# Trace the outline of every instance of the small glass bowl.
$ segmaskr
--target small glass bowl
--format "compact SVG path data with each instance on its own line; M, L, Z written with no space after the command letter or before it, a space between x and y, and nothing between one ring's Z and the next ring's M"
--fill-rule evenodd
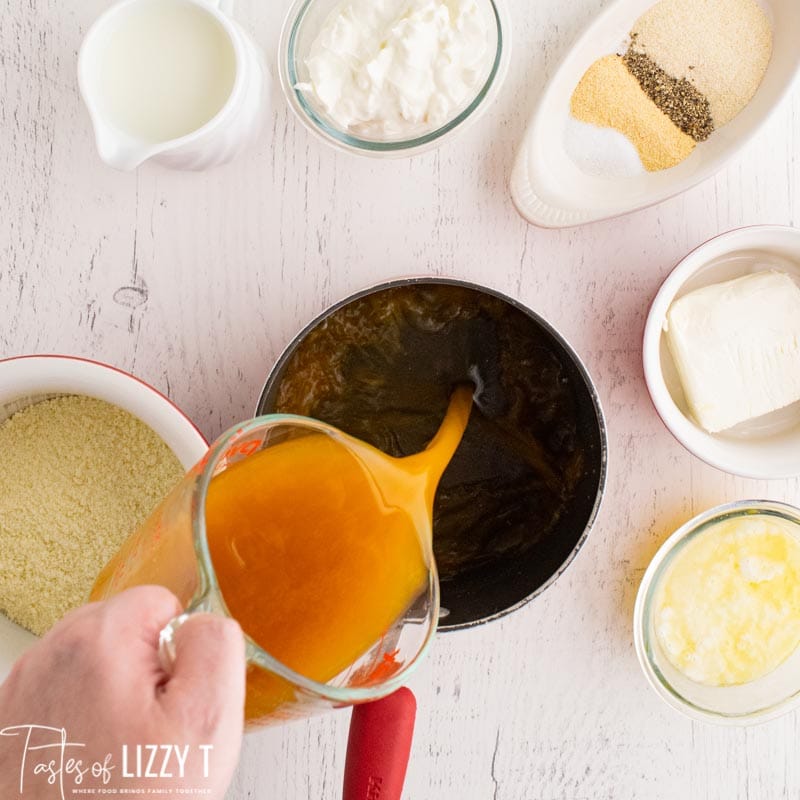
M501 0L485 0L497 28L490 32L491 44L495 44L495 56L486 78L472 101L453 118L439 128L409 139L374 139L358 136L338 126L313 100L311 96L295 86L308 80L305 57L325 20L340 0L295 0L284 21L279 44L279 74L281 86L291 108L306 128L323 140L340 150L375 157L398 157L409 156L433 149L479 118L498 93L506 74L510 57L510 23Z
M646 571L639 589L634 610L634 641L639 662L650 684L661 698L674 708L695 719L725 725L746 725L764 722L784 714L800 705L800 647L773 671L751 682L733 686L714 687L694 682L673 666L662 649L655 630L654 621L655 603L661 581L675 558L688 542L717 523L739 517L760 516L774 517L785 523L787 530L800 540L800 509L782 503L758 500L747 500L718 506L692 519L671 535L658 551Z

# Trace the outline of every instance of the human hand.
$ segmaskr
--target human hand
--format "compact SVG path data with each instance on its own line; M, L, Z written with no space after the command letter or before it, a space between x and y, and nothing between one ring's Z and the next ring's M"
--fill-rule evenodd
M0 690L0 797L30 800L63 800L87 789L115 789L139 795L155 789L221 800L236 766L242 738L245 682L244 638L236 621L210 614L194 614L176 631L176 660L170 675L163 670L158 657L159 631L182 610L176 598L166 589L153 586L135 587L101 603L92 603L71 612L17 661Z

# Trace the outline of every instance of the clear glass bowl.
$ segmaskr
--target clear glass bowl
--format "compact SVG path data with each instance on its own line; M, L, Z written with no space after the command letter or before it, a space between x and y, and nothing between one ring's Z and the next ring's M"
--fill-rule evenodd
M650 563L639 588L634 611L634 637L638 659L649 682L662 699L670 705L694 719L726 725L744 725L767 721L800 706L800 647L776 669L756 680L740 685L717 687L700 684L691 680L673 666L661 647L654 626L654 607L660 584L673 561L689 541L718 522L753 515L778 518L793 535L800 540L800 509L781 503L758 500L747 500L718 506L690 520L667 539Z
M439 128L409 139L384 139L361 137L341 128L314 100L310 94L295 87L308 80L308 72L305 62L306 55L325 20L340 0L296 0L290 9L284 22L279 45L279 74L281 86L289 104L299 119L310 131L338 149L374 157L395 157L408 156L433 149L475 121L488 107L501 87L507 71L510 55L510 24L501 0L481 0L487 3L496 26L490 33L490 44L495 46L495 56L489 67L487 75L473 99L453 118Z

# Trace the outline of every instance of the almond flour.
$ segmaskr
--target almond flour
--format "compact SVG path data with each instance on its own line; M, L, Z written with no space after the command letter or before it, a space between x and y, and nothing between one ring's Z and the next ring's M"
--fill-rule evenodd
M43 634L71 609L85 603L92 585L103 565L183 475L184 469L170 449L150 428L129 413L107 402L83 396L63 396L26 407L0 425L0 612L36 634Z

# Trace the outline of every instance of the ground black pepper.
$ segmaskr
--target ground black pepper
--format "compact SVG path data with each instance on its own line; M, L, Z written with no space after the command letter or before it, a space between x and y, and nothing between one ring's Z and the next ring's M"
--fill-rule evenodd
M684 78L676 78L668 74L644 53L634 49L635 41L622 58L626 67L637 80L643 90L663 113L683 132L698 142L705 141L714 130L714 122L711 115L709 102L706 97L695 88L692 83Z

